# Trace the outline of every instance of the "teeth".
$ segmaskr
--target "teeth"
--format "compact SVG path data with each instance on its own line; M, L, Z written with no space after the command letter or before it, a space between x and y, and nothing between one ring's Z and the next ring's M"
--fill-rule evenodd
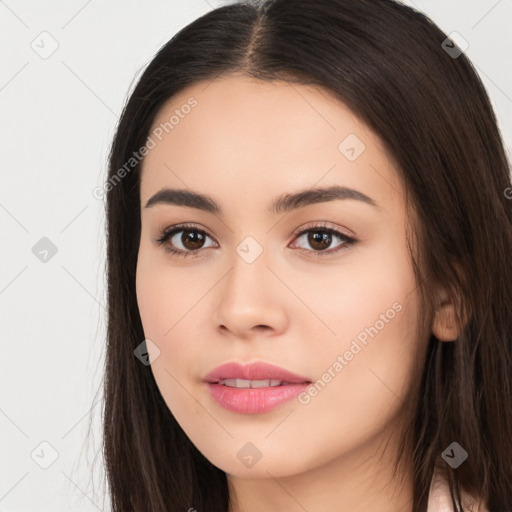
M281 385L282 381L275 379L257 380L235 379L223 379L219 380L219 384L224 385L229 387L244 388L257 388L272 387Z

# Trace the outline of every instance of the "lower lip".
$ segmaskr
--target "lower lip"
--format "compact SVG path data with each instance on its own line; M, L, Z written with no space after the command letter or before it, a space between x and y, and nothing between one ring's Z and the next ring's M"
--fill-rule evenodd
M251 414L255 414L267 412L292 399L305 390L311 384L307 383L294 384L260 388L235 388L226 386L216 383L207 383L208 388L213 398L224 408L234 412Z

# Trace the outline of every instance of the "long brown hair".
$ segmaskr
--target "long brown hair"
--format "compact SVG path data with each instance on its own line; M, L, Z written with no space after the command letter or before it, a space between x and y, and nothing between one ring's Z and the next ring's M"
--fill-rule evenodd
M431 333L414 402L413 417L402 444L413 448L401 455L412 457L414 468L413 511L425 512L430 481L436 465L449 471L452 493L459 498L462 489L483 498L490 512L512 511L512 203L505 192L510 186L509 167L488 95L470 62L428 17L393 0L248 0L214 9L182 29L158 52L139 80L124 109L111 150L106 191L108 309L107 348L104 387L104 454L113 512L190 510L227 512L229 499L226 475L203 456L185 435L163 400L150 369L134 357L134 350L145 339L136 299L135 279L140 233L139 163L125 165L146 142L153 120L164 103L188 85L239 72L258 79L318 85L333 93L378 134L395 162L407 193L407 206L417 220L410 233L419 248L411 252L426 325L431 319L435 304L431 283L443 282L456 304L462 332L455 342L441 342ZM455 440L470 456L454 470L439 456Z

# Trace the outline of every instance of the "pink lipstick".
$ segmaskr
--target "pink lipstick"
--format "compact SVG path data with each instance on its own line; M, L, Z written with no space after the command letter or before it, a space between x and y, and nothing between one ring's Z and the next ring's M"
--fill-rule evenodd
M255 362L243 365L234 361L215 368L203 378L213 399L222 407L234 412L250 414L255 414L267 412L292 399L306 389L311 382L309 378L298 375L277 366L262 362Z

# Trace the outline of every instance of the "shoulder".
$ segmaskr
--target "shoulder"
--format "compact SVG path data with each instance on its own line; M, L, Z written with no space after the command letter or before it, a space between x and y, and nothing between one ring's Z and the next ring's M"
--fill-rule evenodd
M448 481L439 470L436 469L432 479L429 494L427 512L457 512L453 505ZM476 498L463 490L461 498L462 512L489 512L487 508Z

